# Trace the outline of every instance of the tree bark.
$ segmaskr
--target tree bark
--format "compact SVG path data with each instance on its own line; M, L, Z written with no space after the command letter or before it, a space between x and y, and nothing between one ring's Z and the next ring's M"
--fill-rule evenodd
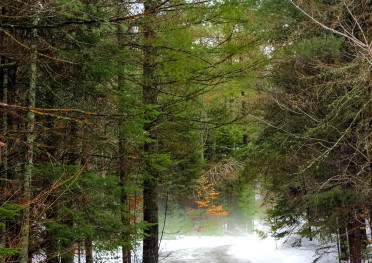
M369 75L368 73L369 78L367 83L368 85L368 97L370 101L369 104L369 110L368 114L369 116L368 126L367 128L370 132L372 129L372 73L371 75L372 72L370 68L369 69ZM372 189L372 147L370 147L369 152L368 160L369 164L369 170L370 186ZM372 205L370 205L369 210L370 208L369 219L369 225L371 232L372 230ZM372 142L372 134L370 134L369 139L370 142Z
M54 231L47 228L46 231L46 242L45 247L46 259L46 263L59 263L58 246L58 242L55 236L55 235ZM57 208L53 207L48 211L47 210L46 215L49 220L55 220L57 216L56 213L56 209Z
M205 120L205 110L203 109L201 109L199 115L199 136L200 152L200 157L202 161L204 161L205 147L206 138L207 130L207 126L203 123Z
M349 249L350 263L361 263L361 234L360 229L361 225L359 221L353 218L352 219L348 225L348 231Z
M7 146L8 154L7 186L6 191L4 191L5 199L11 202L20 204L20 202L22 191L21 191L24 175L22 172L22 164L24 164L25 158L24 152L25 150L24 144L17 140L7 140L6 142ZM7 90L8 94L8 104L19 105L23 103L19 95L21 92L21 85L14 85L18 80L18 71L15 66L14 68L8 68L8 86ZM15 242L20 243L21 241L21 230L22 218L18 216L15 221L7 220L5 229L6 233L6 248L14 248ZM24 122L20 121L19 117L12 114L7 114L7 128L8 134L14 134L20 139L24 134L20 132L24 130ZM14 255L4 259L7 262L19 262L19 255Z
M27 134L26 141L27 149L26 153L24 171L23 194L23 200L24 206L22 214L21 250L20 255L20 263L28 263L28 259L29 255L28 250L29 245L30 225L30 212L31 190L31 185L33 164L34 144L35 137L34 130L35 117L35 113L28 111L27 116ZM28 93L28 107L35 107L36 103L36 92L37 70L37 56L35 52L31 52L30 59L30 77ZM36 50L37 29L31 29L30 35L31 49ZM38 19L36 16L31 24L37 25Z
M158 263L158 197L158 174L152 167L150 160L151 156L157 152L156 145L157 135L155 130L154 117L149 115L147 122L144 126L144 130L149 134L151 141L144 144L145 166L145 176L143 184L144 219L147 222L151 224L145 231L146 236L143 241L143 263ZM151 25L154 21L151 19L154 15L149 15L144 27L144 40L145 44L143 68L143 76L144 80L143 91L143 101L144 105L157 105L158 93L156 85L155 72L155 51L152 46L155 38L155 33ZM147 0L144 5L145 7L145 12L150 12L155 9L158 4L158 0Z
M124 122L121 118L118 124L119 126L118 140L119 142L119 162L118 169L119 181L119 185L121 188L121 194L120 198L121 204L121 221L124 226L129 226L125 229L129 229L130 223L128 216L128 210L124 209L128 203L128 196L124 186L128 184L130 180L131 162L127 149L127 141L122 131ZM122 245L122 263L131 263L131 246ZM125 45L123 37L123 33L119 24L117 30L117 38L120 48L124 49ZM120 74L118 77L118 87L119 91L124 90L125 86L125 80ZM122 231L121 235L122 241L130 241L130 231ZM119 5L117 10L122 11ZM123 64L123 61L118 62ZM124 74L124 72L121 73Z
M78 139L79 124L75 122L71 121L70 131L71 145L75 145L76 148L72 149L68 156L66 164L69 165L81 165L81 150L82 146L80 140L76 143L73 141ZM61 263L74 263L74 251L73 247L76 240L72 237L69 238L71 239L61 242ZM71 215L66 215L62 221L65 224L70 228L74 228L74 221ZM69 206L71 207L75 205L74 199L68 201Z
M89 263L93 263L93 251L92 240L89 238L88 237L85 241L85 245L86 261L84 262Z
M245 92L241 92L242 100L241 110L242 112L242 116L244 119L247 115L247 102L245 98ZM248 144L248 139L247 128L244 128L243 139L243 145L245 148Z
M1 177L0 185L1 193L0 197L2 202L6 202L7 198L5 192L7 187L8 171L8 148L6 140L1 140L4 145L0 146L0 172L1 170L0 179ZM8 70L5 68L3 68L1 74L2 99L3 103L8 103ZM5 110L2 115L2 126L1 133L6 137L8 133L8 118L7 113ZM0 227L0 242L5 248L6 244L6 227ZM5 57L1 57L0 64L6 63Z
M349 259L348 247L347 242L347 238L345 228L339 228L338 234L339 236L339 243L340 251L339 260L346 261Z
M120 199L122 207L121 210L121 221L124 226L129 226L130 224L128 217L128 210L123 209L127 203L127 193L124 187L128 182L129 178L130 162L126 155L125 146L125 140L121 133L119 135L119 152L120 156L119 165L119 185L121 188L121 194ZM123 263L131 263L131 250L129 246L122 245L122 249ZM130 239L130 233L127 231L123 231L121 234L121 239L126 241Z

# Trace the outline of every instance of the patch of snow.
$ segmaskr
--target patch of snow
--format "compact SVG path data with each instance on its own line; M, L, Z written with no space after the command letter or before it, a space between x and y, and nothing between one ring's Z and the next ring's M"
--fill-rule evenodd
M242 239L240 243L231 247L228 254L238 259L248 259L253 263L267 263L271 262L280 263L311 263L320 256L316 254L316 249L322 247L317 242L305 244L303 244L299 247L294 247L283 239L281 240L276 240L270 237L262 240L255 236L252 235ZM316 263L337 263L337 252L332 250L331 252L323 255Z

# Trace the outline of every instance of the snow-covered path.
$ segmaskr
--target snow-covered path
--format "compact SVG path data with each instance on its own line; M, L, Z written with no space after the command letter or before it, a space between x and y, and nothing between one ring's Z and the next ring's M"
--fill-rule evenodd
M227 253L230 248L229 244L224 246L212 247L203 247L196 249L184 249L162 254L162 257L160 258L160 262L167 263L190 263L192 262L205 263L253 263L248 260L239 259L232 257Z
M311 242L303 239L300 241L299 237L294 237L277 241L270 237L263 239L254 234L240 236L180 236L175 239L165 239L161 241L159 263L314 263L338 263L337 256L337 248L333 245L321 245L315 241ZM122 262L120 249L116 252L96 254L96 258L95 262L106 263L118 263ZM137 263L141 262L141 242L137 248L137 253L133 254L133 263Z
M316 243L307 242L300 247L292 247L289 241L283 245L283 241L276 241L270 237L263 240L259 239L256 235L248 235L243 237L221 236L222 237L200 236L187 236L174 240L163 240L161 247L161 258L160 262L167 263L186 263L190 262L201 263L289 263L311 263L320 256L314 252L320 246ZM337 256L333 248L316 262L319 263L338 263Z

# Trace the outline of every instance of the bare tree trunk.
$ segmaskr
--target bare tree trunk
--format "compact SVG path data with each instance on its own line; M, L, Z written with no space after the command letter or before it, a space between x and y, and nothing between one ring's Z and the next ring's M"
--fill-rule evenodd
M81 251L80 242L78 242L78 263L81 263Z
M61 252L60 250L61 263L73 263L74 261L74 252L73 248L74 242L75 240L71 238L69 240L63 241L61 243ZM66 225L71 228L73 227L73 222L72 218L68 218L65 220L63 220Z
M30 225L30 212L31 190L31 185L33 164L34 144L35 136L34 131L35 115L32 111L28 111L27 116L27 135L26 140L27 148L25 160L26 159L24 170L23 195L24 208L22 214L21 248L20 257L20 263L28 263L28 259L29 255L28 250L29 245ZM37 56L35 52L31 52L30 63L30 77L28 93L28 107L35 107L36 97L37 66L36 64L37 60ZM31 29L30 37L31 43L31 49L36 50L37 29L33 28L35 29ZM34 17L32 24L37 25L38 21L37 17Z
M1 177L0 185L1 193L0 197L2 202L6 202L7 198L5 194L7 186L8 172L8 148L6 140L3 140L0 146L0 179ZM8 102L8 69L3 67L1 74L2 100L6 105ZM7 113L5 110L2 115L2 126L1 133L6 137L8 133L8 118ZM0 242L5 248L6 244L6 227L0 227ZM2 64L7 62L3 56L0 62Z
M68 156L67 165L81 165L81 150L82 148L81 141L74 142L75 138L78 138L79 124L73 121L71 121L70 131L71 145L75 145L75 148L72 149ZM74 263L74 251L73 247L76 241L73 236L69 238L71 239L61 242L61 263ZM61 221L69 227L72 228L74 227L74 221L72 215L68 215ZM69 202L70 207L74 206L74 200L72 198Z
M158 234L158 174L152 167L149 157L157 152L156 145L157 135L155 129L154 118L149 117L148 123L144 124L144 129L149 135L151 142L146 142L144 145L144 153L146 157L145 170L145 176L143 184L144 216L144 220L152 225L148 227L145 231L146 236L143 241L143 263L158 263ZM152 46L155 38L155 34L151 24L153 15L146 17L149 19L144 27L144 40L145 44L143 70L144 85L143 86L143 103L146 105L157 105L158 93L156 88L155 71L154 67L155 65L155 51ZM147 0L144 5L145 7L145 13L154 10L158 4L158 0Z
M346 261L349 259L348 247L347 238L347 233L345 230L345 228L339 228L338 234L339 236L339 245L340 251L339 260Z
M247 116L247 102L245 98L245 92L241 92L242 99L242 103L241 107L242 115L243 118ZM244 147L248 145L248 137L247 130L248 129L244 128L243 139L243 145Z
M125 150L125 140L121 133L119 136L119 152L120 156L119 165L119 185L121 188L121 194L120 199L122 207L124 207L127 203L127 195L126 191L124 187L128 182L129 178L130 162ZM123 263L131 263L131 251L130 247L122 245L122 251ZM128 211L122 208L121 211L121 221L124 226L129 226L130 223L128 217ZM121 234L123 240L130 240L130 233L127 231L123 231Z
M354 218L354 215L348 225L348 233L349 247L350 263L361 263L361 234L360 229L361 225L359 221Z
M5 199L14 203L19 203L20 199L19 195L21 187L21 183L23 180L22 167L22 163L24 163L24 148L20 141L12 140L7 141L8 149L8 156L12 156L8 160L7 182L8 181L6 192L4 190ZM21 241L21 218L17 217L15 221L6 221L6 247L11 248L15 247L15 242L17 243ZM8 71L9 76L8 83L8 104L21 105L22 101L19 95L20 93L20 85L13 85L18 78L18 72L15 68ZM23 129L24 122L21 122L18 117L8 113L7 118L8 121L7 126L8 134L13 133L19 138L23 137L21 133ZM4 259L7 262L19 262L19 255L14 255Z
M129 165L130 167L128 156L125 156L126 151L125 150L125 139L119 135L119 152L120 156L119 165L119 184L121 187L121 193L120 200L123 208L127 204L127 195L126 191L123 187L128 183L129 177ZM123 263L131 263L131 251L130 247L122 245L122 249ZM129 226L130 223L128 219L128 211L123 209L122 207L121 212L121 221L124 226ZM123 231L121 234L123 240L130 240L130 233L127 231Z
M205 113L204 109L201 109L199 115L199 128L200 132L199 137L199 142L201 151L200 156L201 160L204 161L205 143L206 139L206 133L207 128L205 124L203 122L205 119Z
M128 198L127 193L124 186L128 184L130 180L131 162L127 149L127 141L124 134L121 130L124 123L121 119L118 124L119 126L119 133L118 137L119 145L119 156L120 154L118 169L119 181L119 185L121 188L121 194L120 199L122 207L121 212L121 221L124 226L130 226L130 221L128 217L128 211L123 208L128 204ZM126 246L122 244L122 263L131 263L131 247ZM117 38L119 46L123 49L125 48L125 45L123 37L123 33L119 24L117 30ZM118 78L118 85L119 91L123 91L125 87L125 81L123 77L119 75ZM130 237L130 231L123 231L121 234L123 240L129 241ZM117 10L123 12L119 5ZM124 63L121 60L120 63ZM124 72L121 73L124 74Z
M89 238L88 237L85 241L85 245L86 261L84 262L89 263L93 263L93 249L92 240Z
M366 128L370 131L372 128L372 77L371 70L369 67L369 75L368 73L369 78L367 84L368 82L368 97L370 101L369 104L369 115L368 128ZM369 170L370 185L371 189L372 187L372 149L369 149L369 153L368 158L370 172ZM370 205L369 224L370 229L372 232L372 205ZM369 137L369 141L372 142L372 133Z
M46 242L45 247L46 259L46 263L59 263L58 242L55 236L55 231L51 230L47 228L46 231ZM51 220L55 220L57 216L55 207L53 207L46 211L46 215L47 219ZM54 202L54 197L49 198L52 199L50 202Z

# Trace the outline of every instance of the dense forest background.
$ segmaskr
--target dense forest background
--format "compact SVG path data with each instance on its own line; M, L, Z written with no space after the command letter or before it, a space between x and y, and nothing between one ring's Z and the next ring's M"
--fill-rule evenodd
M227 0L214 1L152 0L137 1L111 0L0 0L0 261L25 263L33 261L71 263L77 258L88 263L96 261L92 252L122 249L122 263L129 263L139 240L143 241L142 263L158 263L159 241L166 236L192 233L219 234L253 230L253 219L265 213L273 235L278 238L295 233L307 238L337 243L339 259L357 263L369 259L372 186L372 0L353 1Z

